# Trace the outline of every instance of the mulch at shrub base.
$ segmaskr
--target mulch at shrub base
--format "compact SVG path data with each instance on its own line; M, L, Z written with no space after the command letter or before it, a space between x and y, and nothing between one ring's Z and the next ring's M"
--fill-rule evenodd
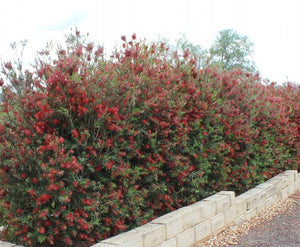
M289 197L296 201L295 202L296 206L290 210L287 211L276 216L271 220L264 223L250 230L249 234L245 235L239 237L238 244L230 245L226 246L247 247L275 247L299 247L300 245L300 189L298 192Z

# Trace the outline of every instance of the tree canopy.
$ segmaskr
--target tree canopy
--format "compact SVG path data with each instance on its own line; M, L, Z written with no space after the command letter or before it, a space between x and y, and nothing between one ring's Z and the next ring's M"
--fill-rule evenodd
M250 72L254 72L256 68L255 64L251 58L253 51L253 44L247 36L238 34L235 30L229 29L224 30L220 31L212 45L209 49L204 49L201 45L192 43L185 34L181 34L179 38L175 40L175 45L171 45L168 39L161 39L162 42L166 44L166 46L170 48L170 56L175 51L183 54L185 52L192 56L196 59L196 63L197 67L202 68L206 67L208 65L215 67L222 71L228 71L237 68Z
M214 65L219 66L221 70L230 70L237 67L252 72L255 70L255 66L254 62L250 59L253 52L253 43L249 40L247 36L238 34L237 32L231 29L227 29L220 31L216 39L211 47L209 51L210 55L210 62Z

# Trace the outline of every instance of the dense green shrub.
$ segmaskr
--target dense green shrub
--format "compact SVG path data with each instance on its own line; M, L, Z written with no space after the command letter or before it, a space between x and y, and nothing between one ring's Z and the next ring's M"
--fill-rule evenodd
M170 58L164 45L157 46L135 41L135 34L129 42L123 37L123 48L107 60L103 55L103 49L83 42L80 34L69 37L66 50L58 49L56 59L48 59L46 50L40 58L34 71L19 72L9 63L4 64L2 73L11 84L3 87L3 102L2 111L4 115L0 129L0 194L1 204L0 222L7 228L1 233L3 239L25 245L42 246L88 246L102 239L145 223L160 215L196 201L219 190L229 189L241 192L285 169L297 169L299 165L299 87L290 85L284 87L264 86L258 76L238 71L220 73L210 69L195 70L195 59L187 51L181 57L176 54Z

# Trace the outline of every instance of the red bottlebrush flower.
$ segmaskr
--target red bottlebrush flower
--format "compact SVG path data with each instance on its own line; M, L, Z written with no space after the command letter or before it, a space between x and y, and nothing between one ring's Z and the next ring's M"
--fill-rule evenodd
M17 207L16 212L17 214L21 214L22 212L22 210L18 208Z
M60 212L58 211L57 211L53 213L53 216L57 218L60 216Z
M52 224L50 220L44 220L43 223L44 226L51 226Z
M54 240L53 235L49 235L51 236L48 236L47 241L50 245L54 245Z
M27 129L26 130L25 128L24 133L26 136L30 136L31 132Z
M66 55L66 51L62 49L63 50L60 50L58 51L59 55Z
M55 118L53 121L53 124L56 125L59 123L59 120Z
M72 221L74 221L74 217L72 213L71 212L69 213L64 217L66 221L74 222Z
M45 232L45 228L42 226L38 228L38 232L41 234L44 234Z
M76 129L72 129L72 136L73 138L77 138L79 135L79 134Z
M67 229L67 225L66 224L62 224L60 227L61 230L64 231Z
M28 231L28 227L26 226L22 226L22 229L24 233L27 233Z
M73 181L73 183L72 184L75 189L78 185L78 182L77 181Z
M82 215L84 218L88 218L89 215L87 214L89 213L83 212Z
M100 233L101 232L96 232L94 235L95 239L100 240L102 237Z
M64 197L63 201L66 203L70 203L71 199L68 197Z
M90 199L82 199L82 204L88 206L90 206L92 204L92 200Z
M22 179L24 179L28 176L24 173L22 173L21 176Z
M95 52L95 56L101 56L99 55L103 54L104 48L102 46L98 47L98 48Z
M130 57L132 53L131 52L130 50L126 50L125 52L125 56L128 57Z
M71 239L72 238L66 237L62 239L64 240L63 241L66 245L71 246L72 246L73 242Z
M4 64L4 67L9 70L12 70L12 66L11 62L8 62Z
M59 187L63 188L65 184L64 181L59 181Z
M4 81L0 79L0 86L1 88L4 84Z
M48 209L46 209L41 211L40 211L38 215L38 218L42 219L46 219L46 218L48 214Z
M61 145L64 141L64 138L63 137L59 137L59 139L58 140Z
M117 229L125 231L123 230L126 230L126 226L120 221L116 221L115 225Z
M53 190L55 191L59 189L59 186L56 184L49 184L51 185L47 186L46 190L49 192Z
M116 116L118 112L119 108L118 110L118 107L111 107L113 108L109 108L108 111L112 116Z
M121 41L122 39L125 43L126 41L126 37L127 36L123 35L121 37Z
M59 233L59 228L55 227L54 229L53 227L53 233L54 235L58 235Z
M32 212L34 214L36 214L39 210L39 208L34 208Z
M26 145L30 145L31 143L31 139L27 138L25 138L24 141Z
M113 162L111 159L106 165L105 165L108 170L110 170L112 168Z
M80 233L78 236L79 239L87 239L88 236L86 234Z
M51 197L49 194L43 194L37 198L36 201L36 205L42 205L46 203Z
M75 51L75 55L79 57L83 55L82 48L83 48L82 45L81 45L77 47Z
M89 52L93 50L93 43L89 43L86 48L87 51Z
M95 171L99 172L101 170L101 166L99 165L95 167Z
M80 228L82 230L86 230L90 227L86 224L82 224Z
M38 182L38 178L34 177L31 179L32 184L33 183L37 183Z
M136 38L136 34L134 34L136 33L132 34L132 40L135 40Z
M189 55L189 51L187 50L185 50L183 56L185 58L187 58Z
M27 241L27 245L29 245L29 246L33 244L33 240L32 239L28 239Z

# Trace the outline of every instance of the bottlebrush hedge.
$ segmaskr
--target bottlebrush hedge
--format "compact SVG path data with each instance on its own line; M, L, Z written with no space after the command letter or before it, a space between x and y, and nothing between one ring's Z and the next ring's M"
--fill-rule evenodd
M300 93L299 86L292 85L280 86L262 84L259 76L240 71L218 72L208 67L198 71L195 66L196 59L186 51L181 57L175 53L171 59L165 46L136 41L134 34L131 41L122 36L123 47L108 60L103 57L103 48L85 42L78 32L68 38L67 49L58 49L55 60L47 56L47 50L42 53L34 70L22 73L10 63L3 64L1 85L7 79L11 84L3 86L3 99L0 132L0 198L1 202L0 221L5 227L1 234L3 240L29 246L89 246L103 239L143 224L165 213L194 202L219 190L232 190L242 192L285 169L299 169Z

